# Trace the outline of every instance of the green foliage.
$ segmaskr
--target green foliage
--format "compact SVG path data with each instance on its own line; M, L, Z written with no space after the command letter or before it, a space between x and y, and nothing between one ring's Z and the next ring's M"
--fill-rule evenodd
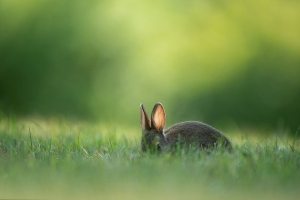
M297 199L299 195L300 172L299 174L300 160L299 141L290 144L287 140L267 140L257 143L244 139L234 143L235 153L230 153L216 150L208 154L204 152L191 152L185 153L179 151L175 154L145 154L140 152L139 145L133 137L119 137L128 131L122 131L110 132L106 134L96 127L89 125L80 125L77 131L78 123L60 123L46 127L41 123L32 124L18 121L14 123L1 121L0 126L0 198L69 198L150 199L163 199L167 198L178 199L186 198L193 199L205 198L214 199L251 199L259 197L263 199ZM41 132L47 132L52 134L45 135Z
M36 114L47 116L63 116L97 120L127 124L136 124L138 116L138 105L142 102L150 106L159 101L166 105L169 123L185 120L202 120L211 124L226 124L230 122L248 126L276 128L282 126L290 128L293 134L299 125L300 99L300 62L299 58L300 50L300 1L286 0L250 0L235 2L225 0L211 1L204 0L180 1L94 1L84 2L77 0L62 1L18 0L1 0L0 5L0 110L5 113L15 113L22 116Z

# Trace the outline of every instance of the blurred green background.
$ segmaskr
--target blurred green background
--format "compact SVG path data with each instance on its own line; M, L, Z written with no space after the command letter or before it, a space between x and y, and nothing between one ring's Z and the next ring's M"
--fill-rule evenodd
M164 104L167 114L167 125L184 120L199 120L214 125L228 127L232 126L277 129L281 127L289 129L293 135L300 123L300 0L247 0L238 2L225 0L210 1L206 0L127 1L104 0L78 1L0 0L0 108L2 115L13 113L18 116L38 115L47 117L64 116L82 119L139 126L139 104L144 103L149 114L155 103L159 101Z

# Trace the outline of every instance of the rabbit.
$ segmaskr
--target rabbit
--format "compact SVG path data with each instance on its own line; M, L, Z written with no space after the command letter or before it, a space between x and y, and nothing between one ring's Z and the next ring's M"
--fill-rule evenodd
M151 120L147 114L143 104L140 104L140 122L142 130L141 149L144 153L149 150L152 152L156 152L172 150L176 148L191 147L202 149L210 149L214 148L218 146L224 147L230 151L232 151L232 145L230 141L219 131L212 127L204 123L196 121L188 121L175 124L164 131L164 127L166 122L166 115L162 104L158 102L155 105L152 111Z

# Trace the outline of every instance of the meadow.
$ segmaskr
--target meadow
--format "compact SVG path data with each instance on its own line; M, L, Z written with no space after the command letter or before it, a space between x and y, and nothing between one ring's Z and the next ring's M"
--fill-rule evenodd
M0 122L0 199L138 199L255 199L298 199L300 194L299 186L300 182L300 156L299 139L283 133L266 136L250 131L229 131L224 133L232 140L235 152L231 153L216 150L209 153L203 152L183 152L179 151L174 154L154 154L140 153L140 131L139 126L132 128L119 127L114 124L106 125L88 122L52 119L44 120L31 118L27 119L3 118Z
M300 143L299 139L300 87L300 25L300 1L262 0L230 1L226 0L211 1L207 0L176 1L98 0L87 1L75 0L56 1L49 0L0 0L0 199L205 199L300 199ZM148 112L158 100L164 105L167 115L167 127L176 122L191 120L202 121L217 128L232 141L235 151L231 153L216 150L212 152L187 152L179 151L173 154L147 154L140 151L141 130L139 124L139 106L142 102Z

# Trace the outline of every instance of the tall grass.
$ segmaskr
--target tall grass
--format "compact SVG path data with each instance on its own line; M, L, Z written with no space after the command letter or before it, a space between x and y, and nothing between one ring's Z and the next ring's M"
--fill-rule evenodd
M0 121L0 198L30 198L49 199L68 198L89 199L93 198L106 199L197 199L205 198L212 199L254 199L297 199L300 194L299 188L300 180L300 158L299 141L287 138L264 139L259 142L254 142L250 136L247 140L242 133L229 134L228 138L234 138L235 153L215 151L209 153L201 152L179 152L175 154L144 154L139 151L139 129L119 129L115 126L112 128L84 123L60 121L27 121L8 119Z

